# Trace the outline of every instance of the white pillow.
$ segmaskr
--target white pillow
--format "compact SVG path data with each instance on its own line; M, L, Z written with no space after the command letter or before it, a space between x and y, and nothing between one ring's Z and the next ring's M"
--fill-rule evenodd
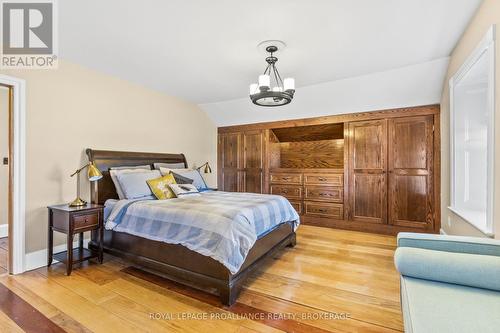
M185 168L180 169L168 168L160 166L159 169L162 176L168 175L169 173L174 172L178 173L184 171L190 171L193 169Z
M200 194L198 190L194 185L190 184L167 184L170 188L178 198L185 196L199 196Z
M118 180L117 175L119 173L140 172L144 172L145 170L149 171L151 169L150 165L142 165L138 166L133 166L113 167L109 170L110 176L115 186L119 199L125 199L125 196Z
M153 194L147 182L149 180L161 177L159 170L143 170L143 172L138 172L118 173L117 176L122 191L126 199L134 199L138 198L149 197L153 195Z
M154 168L155 169L159 170L160 168L177 169L183 169L185 168L185 164L182 162L180 163L155 163L153 164Z

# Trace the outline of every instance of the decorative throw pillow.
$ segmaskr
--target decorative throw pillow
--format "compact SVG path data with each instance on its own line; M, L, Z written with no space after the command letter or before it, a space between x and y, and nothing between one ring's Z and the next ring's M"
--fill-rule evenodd
M116 191L118 195L119 199L125 199L125 195L124 195L117 177L118 172L119 173L144 172L146 169L147 171L151 170L151 165L140 165L138 166L127 166L111 167L109 171L110 175L111 178L115 186Z
M170 174L171 175L173 176L177 184L191 184L193 183L193 179L188 178L180 175L176 173L171 171Z
M184 177L186 177L193 180L192 184L199 190L203 190L208 188L204 180L199 171L200 170L195 170L177 169L179 170L174 170L172 171Z
M181 197L191 195L200 195L199 192L195 186L191 184L171 184L169 185L168 185L177 197Z
M172 174L169 174L158 178L147 180L147 184L148 184L151 190L157 199L162 200L168 199L175 198L174 192L170 189L169 184L176 184L176 180Z
M159 170L150 170L150 171L127 173L117 173L118 182L119 182L126 199L133 199L140 198L152 195L152 192L147 183L148 180L158 178L161 176Z

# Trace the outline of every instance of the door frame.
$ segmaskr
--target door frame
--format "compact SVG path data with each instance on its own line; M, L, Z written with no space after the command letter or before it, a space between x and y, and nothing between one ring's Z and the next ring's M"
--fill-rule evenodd
M26 133L25 129L26 125L26 84L24 80L5 75L0 75L0 85L9 87L9 116L10 122L9 127L10 131L9 148L9 216L8 220L9 228L9 273L14 274L24 273L25 269L25 212L25 173L26 167L25 160Z

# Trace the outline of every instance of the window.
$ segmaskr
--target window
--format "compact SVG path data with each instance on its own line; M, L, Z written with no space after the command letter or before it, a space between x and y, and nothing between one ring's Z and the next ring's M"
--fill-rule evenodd
M491 235L493 230L493 204L494 122L494 77L495 73L494 36L494 26L492 26L480 44L458 71L450 80L451 178L451 210L486 234Z

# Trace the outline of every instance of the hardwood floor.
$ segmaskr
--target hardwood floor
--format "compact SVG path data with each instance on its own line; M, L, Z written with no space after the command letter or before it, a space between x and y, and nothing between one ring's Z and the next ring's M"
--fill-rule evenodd
M403 330L399 299L399 277L393 265L395 237L307 226L299 227L296 247L283 250L278 257L272 259L248 281L236 304L229 308L222 306L216 296L187 287L136 268L117 258L105 256L104 264L88 263L76 268L70 277L64 276L65 268L59 263L49 269L43 268L20 275L1 277L0 281L6 288L0 285L0 322L1 332L36 332L30 328L35 317L17 315L8 307L12 299L21 298L16 303L33 307L32 311L45 318L48 332L56 332L58 328L70 332L302 332L394 332Z

